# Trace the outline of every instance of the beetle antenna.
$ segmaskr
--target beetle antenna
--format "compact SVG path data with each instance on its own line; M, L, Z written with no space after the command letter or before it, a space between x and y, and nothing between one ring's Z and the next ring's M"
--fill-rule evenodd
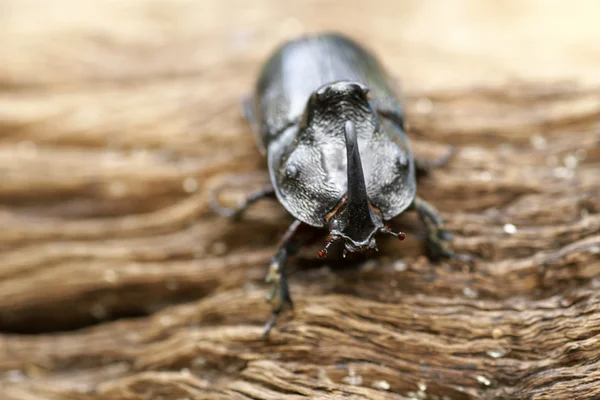
M407 235L403 232L393 232L389 226L385 226L381 228L380 227L380 232L396 237L399 240L404 240L406 236Z
M329 247L336 241L340 238L339 237L331 235L329 235L326 240L327 242L324 248L318 252L318 257L321 258L325 258L328 252Z

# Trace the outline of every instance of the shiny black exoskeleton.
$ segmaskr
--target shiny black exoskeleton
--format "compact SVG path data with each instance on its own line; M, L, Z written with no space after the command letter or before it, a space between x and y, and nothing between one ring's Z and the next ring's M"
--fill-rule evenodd
M264 329L267 335L284 306L292 304L288 289L284 267L288 256L298 251L297 232L302 225L328 229L330 233L325 247L318 255L324 258L330 245L339 240L344 242L344 253L376 250L376 235L381 232L403 239L405 234L392 232L384 223L409 209L415 209L428 228L427 243L430 257L435 258L442 256L460 258L446 246L450 236L442 227L442 220L435 208L416 196L416 173L427 166L414 160L404 127L402 110L390 77L371 53L347 37L335 34L322 34L304 37L285 43L274 52L263 68L252 97L244 103L245 116L251 125L260 151L267 156L272 186L252 194L236 210L226 210L213 201L213 207L223 215L237 216L257 199L274 195L295 220L282 240L268 272L267 279L274 286L269 298L273 306L273 316ZM448 157L437 164L445 163Z

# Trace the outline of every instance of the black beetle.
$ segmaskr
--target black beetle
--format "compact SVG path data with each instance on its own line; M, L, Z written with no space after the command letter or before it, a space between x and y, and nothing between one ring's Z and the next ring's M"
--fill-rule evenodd
M288 256L298 251L297 232L302 225L328 229L330 233L319 257L325 257L330 244L340 239L345 245L344 254L376 250L375 234L382 232L403 239L405 233L394 233L384 223L407 210L416 210L427 229L428 254L433 259L443 256L468 261L468 257L456 254L445 245L451 236L443 229L443 221L436 209L416 195L416 175L432 167L446 164L452 152L439 160L428 164L414 159L404 128L403 114L390 77L371 53L347 37L330 33L302 37L282 44L268 60L262 70L253 95L244 102L244 113L251 126L261 153L267 156L271 185L250 195L236 210L224 209L213 196L212 206L219 214L237 217L252 203L267 196L275 196L295 220L286 232L272 261L266 280L274 285L268 300L273 304L273 315L264 328L267 336L283 306L292 306L284 268Z

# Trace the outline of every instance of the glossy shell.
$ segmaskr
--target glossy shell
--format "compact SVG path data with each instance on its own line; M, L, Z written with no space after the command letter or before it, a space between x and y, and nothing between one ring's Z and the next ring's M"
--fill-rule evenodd
M413 156L401 122L402 112L390 79L378 61L365 49L348 38L333 33L305 37L286 43L279 47L265 64L257 84L250 118L259 148L267 154L270 175L278 200L296 218L309 225L320 227L325 225L329 214L343 199L347 191L346 152L343 127L346 120L351 120L355 123L369 199L372 205L379 210L386 221L394 217L411 205L416 193L416 186Z

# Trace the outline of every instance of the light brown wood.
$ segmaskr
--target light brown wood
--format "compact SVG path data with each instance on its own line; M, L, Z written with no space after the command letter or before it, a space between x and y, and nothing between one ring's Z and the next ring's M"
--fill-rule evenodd
M597 2L525 1L480 2L475 0L342 2L322 1L137 1L119 2L58 0L45 7L34 1L0 0L0 345L0 400L52 399L589 399L600 398L600 65L598 55ZM419 183L419 192L441 210L454 237L453 248L478 257L471 269L452 262L431 263L423 254L422 229L414 215L404 215L394 224L411 232L405 241L383 240L376 258L353 263L316 259L319 244L305 249L289 266L295 312L284 314L267 342L262 340L262 326L269 316L263 280L271 255L291 219L275 201L260 202L238 223L217 216L208 208L208 195L217 184L233 183L223 200L233 201L267 180L263 163L238 104L250 88L262 61L279 41L307 32L339 29L369 45L400 80L413 146L421 157L437 157L454 143L459 151L448 167L436 170Z

